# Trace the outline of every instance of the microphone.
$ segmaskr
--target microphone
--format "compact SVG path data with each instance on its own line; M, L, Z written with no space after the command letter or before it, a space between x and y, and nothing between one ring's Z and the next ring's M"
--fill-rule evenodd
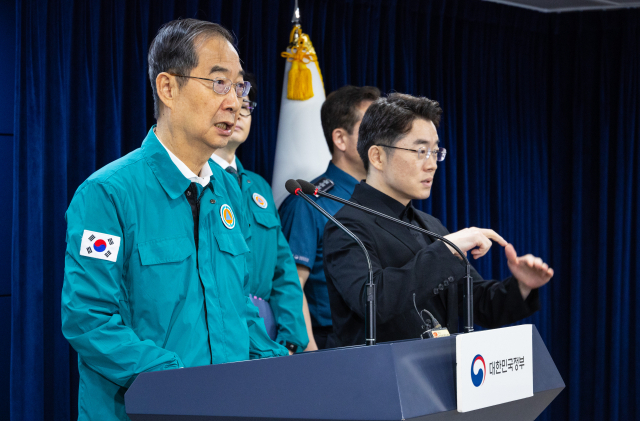
M390 216L366 207L319 190L312 184L304 180L297 180L298 184L301 188L303 193L318 196L322 196L327 198L352 207L373 215L378 216L416 231L426 234L439 240L452 247L462 258L466 265L466 287L463 300L465 303L464 311L465 311L464 317L465 325L464 327L465 333L473 332L473 294L472 279L470 273L470 264L466 256L454 243L440 235Z
M362 249L365 255L367 261L369 274L369 279L365 287L366 308L365 311L365 322L367 327L365 335L365 345L376 345L376 287L373 281L373 274L372 267L368 251L361 240L330 214L304 193L300 185L296 180L290 179L285 184L286 190L290 193L301 197L335 224L353 239L355 240Z

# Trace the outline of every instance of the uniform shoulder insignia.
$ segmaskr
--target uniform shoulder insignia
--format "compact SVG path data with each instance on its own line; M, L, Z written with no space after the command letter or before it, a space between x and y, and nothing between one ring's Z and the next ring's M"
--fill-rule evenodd
M317 191L327 192L332 189L335 185L335 183L330 179L326 177L324 177L320 179L313 185L319 190Z

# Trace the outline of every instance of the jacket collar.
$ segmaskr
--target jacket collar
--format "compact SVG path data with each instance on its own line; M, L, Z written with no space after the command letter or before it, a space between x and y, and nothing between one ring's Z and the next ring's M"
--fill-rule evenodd
M243 193L250 189L253 184L254 186L254 180L252 180L251 176L247 170L245 170L239 159L236 156L235 162L237 169L241 182L241 190Z
M347 193L346 198L353 192L354 188L359 182L357 179L352 176L336 166L333 162L329 162L329 164L325 173L326 177L333 181L335 185L334 189L342 189Z
M246 171L238 158L236 156L235 161L238 173L244 175L242 176L246 176L248 175Z
M399 219L406 207L399 202L362 181L355 188L351 199L364 206L389 216ZM377 225L395 237L415 254L422 248L408 228L396 223L381 217L375 217L375 221ZM422 223L424 221L420 218Z
M240 175L241 185L241 189L243 193L247 191L254 183L249 173L244 168L239 159L236 156L235 161L237 168L238 174Z
M385 209L385 211L378 209L377 210L395 218L401 218L406 211L407 207L412 205L406 206L391 197L367 184L365 181L361 181L356 188L363 199L369 202L373 206L378 206Z
M202 168L200 175L196 175L190 168L168 149L158 138L159 142L165 149L169 156L171 160L176 166L183 175L192 182L196 182L197 183L204 187L209 183L212 172L211 173L211 168L207 162Z
M191 182L182 173L172 161L167 151L162 145L154 133L153 126L149 131L141 147L144 158L165 191L172 199L176 199L186 191Z
M234 158L234 162L230 163L228 162L223 158L214 153L211 156L211 160L221 167L225 170L230 166L235 169L237 170L237 158Z
M172 160L164 146L160 142L153 131L155 124L148 133L141 147L142 153L145 160L151 169L161 185L171 199L176 199L182 195L187 189L191 182L180 170ZM220 181L216 179L215 173L210 175L210 182L208 185L217 196L221 196ZM209 165L211 170L211 161Z

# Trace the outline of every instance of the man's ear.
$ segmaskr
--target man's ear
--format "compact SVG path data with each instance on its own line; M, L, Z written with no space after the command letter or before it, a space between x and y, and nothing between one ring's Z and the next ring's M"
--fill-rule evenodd
M163 72L157 75L156 82L156 91L161 102L165 106L172 110L175 97L178 91L177 81L175 77L170 75L165 72Z
M373 145L369 148L368 152L369 164L370 168L373 167L377 169L378 171L382 171L384 166L386 162L386 155L382 152L381 147Z
M347 147L346 141L347 131L341 128L337 128L333 130L332 134L332 138L334 146L334 147L343 152L346 151Z

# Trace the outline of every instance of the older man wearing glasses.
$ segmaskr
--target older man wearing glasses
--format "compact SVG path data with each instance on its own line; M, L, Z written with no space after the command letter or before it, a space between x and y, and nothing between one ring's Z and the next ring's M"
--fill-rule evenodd
M503 281L486 281L472 268L475 319L480 325L491 328L515 322L534 313L539 306L537 289L547 283L554 273L542 260L531 255L518 257L513 247L491 229L469 228L450 234L438 219L414 208L410 201L429 198L438 163L445 159L446 150L440 146L436 128L442 111L436 101L395 93L374 102L365 113L359 130L358 151L367 172L366 180L355 187L351 200L364 206L447 237L465 253L469 250L476 259L487 253L493 240L504 247L512 276ZM431 320L423 321L418 311L424 308L452 332L458 332L458 315L463 289L459 282L465 274L465 267L453 249L441 242L397 224L349 207L344 207L334 216L363 241L369 251L377 290L377 338L379 342L417 338L430 327ZM367 264L361 249L349 236L332 224L327 224L324 235L324 260L334 328L340 346L365 344L365 304L363 292L368 276Z
M137 375L144 372L238 361L257 358L287 355L287 349L270 340L256 308L245 293L248 280L247 255L249 251L241 228L244 213L235 205L240 202L239 190L227 189L220 175L214 175L208 162L213 151L226 145L234 131L237 114L251 84L245 81L231 33L217 24L190 19L169 22L161 28L150 47L148 58L157 125L152 127L140 148L94 173L77 190L66 214L68 226L64 284L62 294L62 332L77 352L80 377L79 419L126 420L124 394Z
M248 256L249 264L249 293L264 319L270 337L293 353L304 351L309 341L302 309L303 297L295 263L289 246L283 234L279 216L269 184L258 174L245 169L236 155L237 150L247 139L251 129L253 113L257 106L257 85L253 75L246 74L244 78L252 84L248 99L244 99L235 128L226 147L217 149L212 156L212 166L224 169L230 176L232 182L238 185L242 193L242 206L249 224L246 228L250 252Z

